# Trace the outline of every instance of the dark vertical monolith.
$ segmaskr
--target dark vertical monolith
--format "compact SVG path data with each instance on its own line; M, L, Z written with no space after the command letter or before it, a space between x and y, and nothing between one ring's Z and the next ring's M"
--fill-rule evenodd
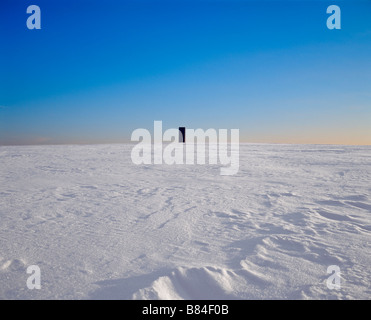
M179 142L184 143L185 143L185 127L179 127Z

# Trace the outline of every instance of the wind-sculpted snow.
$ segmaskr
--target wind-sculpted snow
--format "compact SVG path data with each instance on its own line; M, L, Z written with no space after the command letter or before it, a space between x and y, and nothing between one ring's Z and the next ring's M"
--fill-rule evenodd
M136 165L131 162L130 153L132 145L113 145L0 147L0 299L368 299L371 295L371 258L370 254L371 232L371 147L341 146L240 144L240 171L234 176L220 176L220 165ZM41 273L41 289L30 290L25 283L30 275L25 271L29 265L38 265ZM328 277L327 268L332 265L339 266L341 273L341 288L332 290L326 285Z

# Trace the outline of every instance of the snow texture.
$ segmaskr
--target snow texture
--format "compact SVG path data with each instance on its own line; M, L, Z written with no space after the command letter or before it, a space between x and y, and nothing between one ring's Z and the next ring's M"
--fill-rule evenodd
M132 144L114 145L85 145L0 147L0 299L369 299L371 275L371 148L366 146L240 144L240 170L235 176L220 176L220 165L133 165L130 156ZM26 268L35 264L41 269L41 289L28 290ZM329 275L326 268L335 264L341 269L341 288L330 290L326 285Z

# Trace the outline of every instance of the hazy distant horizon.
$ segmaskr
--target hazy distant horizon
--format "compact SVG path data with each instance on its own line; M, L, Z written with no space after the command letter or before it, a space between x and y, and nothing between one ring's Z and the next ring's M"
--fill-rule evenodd
M0 144L0 147L17 146L61 146L65 145L67 146L82 145L80 146L87 145L100 145L123 144L130 144L134 145L139 142L127 141L118 141L96 142L87 142L81 141L79 142L64 142L54 143L50 142L40 143L20 143L4 144ZM261 145L259 144L276 145L313 145L313 146L317 145L326 146L324 145L333 146L371 146L371 144L352 144L330 143L306 143L284 142L268 142L240 141L239 144L254 144ZM171 142L163 142L164 145ZM207 145L207 141L205 144Z

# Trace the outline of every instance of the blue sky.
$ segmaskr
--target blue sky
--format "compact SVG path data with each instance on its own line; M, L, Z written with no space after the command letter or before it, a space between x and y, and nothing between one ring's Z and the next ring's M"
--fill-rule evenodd
M137 128L153 129L153 120L162 120L164 129L181 126L192 128L239 128L242 142L371 144L371 1L122 1L68 0L28 1L6 0L1 2L0 19L0 144L87 143L122 142L129 141L131 132ZM30 30L26 28L27 7L32 4L40 5L41 13L41 30ZM337 4L341 9L341 30L330 30L326 28L327 6Z

